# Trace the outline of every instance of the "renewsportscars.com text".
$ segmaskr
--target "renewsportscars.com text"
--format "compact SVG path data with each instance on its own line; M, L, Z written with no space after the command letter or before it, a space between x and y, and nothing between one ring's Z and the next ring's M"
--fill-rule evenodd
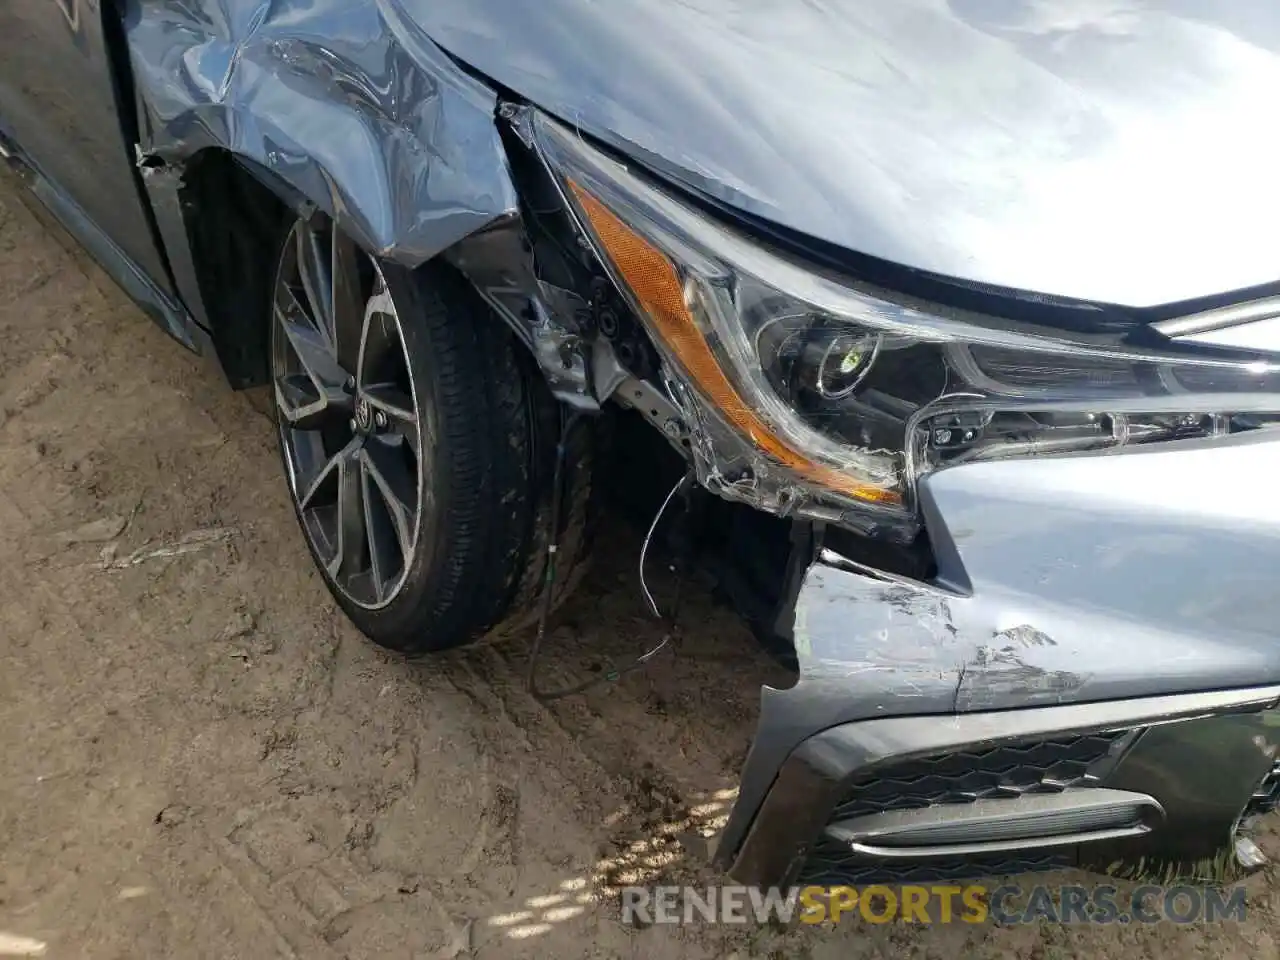
M1123 890L1110 883L1091 885L1021 886L947 885L804 886L783 890L730 885L698 888L673 886L627 887L621 890L621 919L627 924L760 923L836 923L857 918L872 923L902 922L923 924L950 923L1014 925L1044 922L1074 924L1151 924L1165 922L1179 924L1237 922L1245 920L1246 900L1244 887L1227 888L1203 885L1142 885Z

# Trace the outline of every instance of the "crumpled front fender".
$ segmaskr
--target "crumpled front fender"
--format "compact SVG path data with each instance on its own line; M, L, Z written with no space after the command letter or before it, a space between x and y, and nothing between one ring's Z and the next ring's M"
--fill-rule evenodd
M140 116L142 156L177 165L205 148L220 147L260 165L332 217L366 249L409 266L418 265L498 219L517 213L517 198L495 123L496 94L461 70L390 0L206 0L200 4L168 0L131 0L125 26Z

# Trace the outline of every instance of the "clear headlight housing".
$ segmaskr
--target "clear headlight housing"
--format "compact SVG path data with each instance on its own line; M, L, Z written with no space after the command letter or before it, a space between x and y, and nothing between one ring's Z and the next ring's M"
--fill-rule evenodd
M911 533L917 481L940 467L982 459L1114 450L1155 441L1220 435L1280 421L1280 365L1239 351L1213 351L1152 336L1146 348L1069 338L1059 331L954 311L852 283L795 261L714 221L586 143L559 124L539 114L534 128L538 144L602 262L663 355L665 383L690 425L692 453L702 483L722 495L783 514L796 511L873 531Z

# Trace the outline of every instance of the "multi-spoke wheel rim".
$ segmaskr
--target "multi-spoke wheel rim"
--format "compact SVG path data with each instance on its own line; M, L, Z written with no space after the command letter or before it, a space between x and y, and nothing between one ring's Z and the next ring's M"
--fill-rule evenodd
M400 593L421 539L424 481L419 410L403 328L382 270L335 227L299 221L293 229L280 263L275 292L272 337L272 369L279 428L290 489L311 546L335 588L356 605L372 609L388 605Z

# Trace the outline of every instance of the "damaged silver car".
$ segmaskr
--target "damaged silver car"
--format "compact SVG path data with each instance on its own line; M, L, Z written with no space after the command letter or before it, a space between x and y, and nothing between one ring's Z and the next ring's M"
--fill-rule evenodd
M219 361L233 386L271 388L286 479L309 550L341 608L377 644L418 655L539 621L576 581L618 423L653 443L628 472L651 477L664 510L699 519L685 538L796 679L789 689L765 688L758 731L717 856L736 878L758 884L945 878L1075 863L1198 863L1228 850L1248 867L1262 862L1249 830L1280 798L1275 732L1280 700L1280 439L1269 431L1280 416L1280 134L1271 119L1280 82L1280 7L1263 0L1075 4L1034 0L795 3L718 0L5 0L0 6L0 152L51 212L169 334Z

